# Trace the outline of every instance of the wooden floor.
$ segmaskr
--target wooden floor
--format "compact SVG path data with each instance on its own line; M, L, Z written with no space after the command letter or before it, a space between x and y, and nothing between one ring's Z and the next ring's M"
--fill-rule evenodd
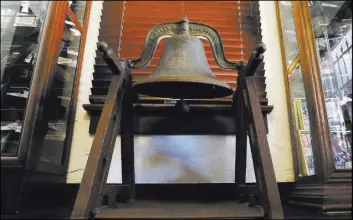
M70 219L72 208L72 206L68 207L59 206L51 208L42 208L38 210L31 209L32 213L28 213L25 215L1 215L1 219L61 219ZM315 211L302 209L302 208L295 207L284 204L283 208L285 217L285 219L330 219L334 220L341 219L352 219L352 214L344 214L329 216L323 216ZM113 218L108 216L115 213L111 209L111 211L105 209L98 215L101 219L103 214L107 213L106 219ZM235 204L234 210L237 210L242 207L241 204ZM220 217L212 217L208 216L203 219L220 219ZM249 217L245 217L241 219L254 219ZM144 216L143 218L147 219L152 217ZM160 217L159 219L163 218L164 219L169 219L164 217ZM176 216L171 218L178 219ZM120 215L124 214L119 212L119 216ZM240 213L236 213L238 217ZM235 219L233 217L227 219ZM195 217L188 217L191 218L195 219ZM230 205L234 203L228 203ZM243 208L247 208L244 205ZM114 211L118 213L117 210Z
M123 203L119 203L118 208L114 209L106 207L102 207L96 218L99 219L115 219L119 218L126 219L195 219L219 219L223 218L232 219L242 219L247 218L252 219L259 218L263 218L264 215L261 207L249 207L247 203L239 203L235 201L217 202L169 201L136 200L136 201L130 204Z

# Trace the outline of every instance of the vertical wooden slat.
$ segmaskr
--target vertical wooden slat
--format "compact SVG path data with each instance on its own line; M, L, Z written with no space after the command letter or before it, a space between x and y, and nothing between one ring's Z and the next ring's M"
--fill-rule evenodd
M247 148L247 140L248 122L249 118L248 117L248 112L245 110L244 112L244 106L243 95L240 91L240 93L238 93L235 99L236 105L236 141L236 150L235 177L235 181L237 188L242 185L246 184L246 170ZM243 193L242 192L238 190L237 191L238 196L239 195Z
M135 180L134 157L134 153L133 120L133 96L132 91L130 88L126 93L124 100L123 113L121 124L121 155L122 177L122 184L129 185L129 189L127 201L132 201L135 197Z

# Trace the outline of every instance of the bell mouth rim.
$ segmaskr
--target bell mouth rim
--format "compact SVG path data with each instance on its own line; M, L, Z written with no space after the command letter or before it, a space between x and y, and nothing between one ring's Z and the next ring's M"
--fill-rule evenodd
M132 86L134 87L135 85L147 83L153 83L158 81L159 82L171 82L175 81L182 82L187 82L206 83L210 83L214 84L231 89L231 88L227 83L220 81L219 81L215 78L207 77L203 77L200 79L202 77L185 76L160 76L162 77L157 76L153 76L153 79L148 78L138 81L135 82Z
M219 81L215 78L207 77L203 77L201 80L200 77L186 76L167 76L169 77L164 76L160 77L156 76L152 76L154 77L150 79L149 77L146 79L134 82L132 86L132 88L136 90L137 93L150 96L161 97L177 98L178 97L173 97L157 95L150 95L147 88L140 88L147 85L152 87L154 86L150 84L155 84L158 86L159 83L178 83L193 84L191 83L202 85L212 85L217 87L217 92L211 93L210 98L218 98L225 97L234 93L233 89L226 83L221 81ZM180 89L184 89L181 86ZM207 100L207 97L203 97L206 98Z

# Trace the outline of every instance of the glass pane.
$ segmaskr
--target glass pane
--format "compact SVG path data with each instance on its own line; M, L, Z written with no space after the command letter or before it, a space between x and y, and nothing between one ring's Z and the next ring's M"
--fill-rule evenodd
M291 98L292 111L295 134L297 154L298 156L299 176L303 176L314 175L315 173L314 158L311 141L310 122L306 100L305 89L303 81L303 77L301 69L301 65L299 62L293 71L293 72L288 75L288 80Z
M298 45L297 41L296 34L294 19L292 9L292 5L291 1L279 1L279 4L281 23L283 37L285 54L287 67L291 64L298 55L299 53Z
M71 9L74 13L82 25L84 24L84 19L86 7L86 1L68 1L69 4Z
M75 26L67 14L66 18L63 38L61 44L61 50L59 58L58 57L56 68L54 73L55 75L53 86L51 90L50 97L51 102L45 107L45 112L50 113L47 132L44 140L43 149L41 156L41 161L57 164L62 164L63 155L65 148L65 143L67 136L67 125L70 118L71 103L76 75L77 62L81 39L81 35L79 31Z
M21 134L22 124L34 68L37 56L41 33L48 5L48 1L1 1L1 156L16 156L17 154Z
M336 169L351 169L352 165L352 53L352 6L351 1L311 1L309 4L316 44L317 54L319 61L323 91L324 91L329 128L330 128L332 149Z

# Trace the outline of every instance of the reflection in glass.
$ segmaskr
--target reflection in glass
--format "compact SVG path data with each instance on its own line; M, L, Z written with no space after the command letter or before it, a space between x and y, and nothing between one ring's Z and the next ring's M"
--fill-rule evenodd
M62 164L63 154L65 151L65 145L67 128L71 107L71 103L76 75L77 62L81 38L81 35L69 16L66 16L63 38L61 43L60 54L58 58L56 67L53 74L55 75L54 81L50 93L50 102L45 107L45 113L50 114L47 127L47 131L42 149L41 160L43 162L47 162L57 164Z
M34 66L36 61L41 33L48 5L48 1L1 1L1 156L17 156L23 119L27 102Z
M81 25L85 24L84 23L84 19L86 7L87 1L68 1L69 4L71 9L74 13L79 21L80 21Z
M332 151L336 169L351 169L352 165L352 5L351 1L311 1L309 4L316 44L320 68L322 85L326 104L326 108L331 137Z
M306 99L305 90L301 68L301 64L299 62L293 71L293 72L288 75L288 80L290 93L291 97L292 111L295 134L297 154L298 156L299 176L315 175L314 157L312 147L311 141L310 122Z
M298 55L299 53L298 45L297 41L296 34L294 19L292 9L292 5L291 1L279 1L279 4L280 16L283 38L285 54L287 67L291 64Z

